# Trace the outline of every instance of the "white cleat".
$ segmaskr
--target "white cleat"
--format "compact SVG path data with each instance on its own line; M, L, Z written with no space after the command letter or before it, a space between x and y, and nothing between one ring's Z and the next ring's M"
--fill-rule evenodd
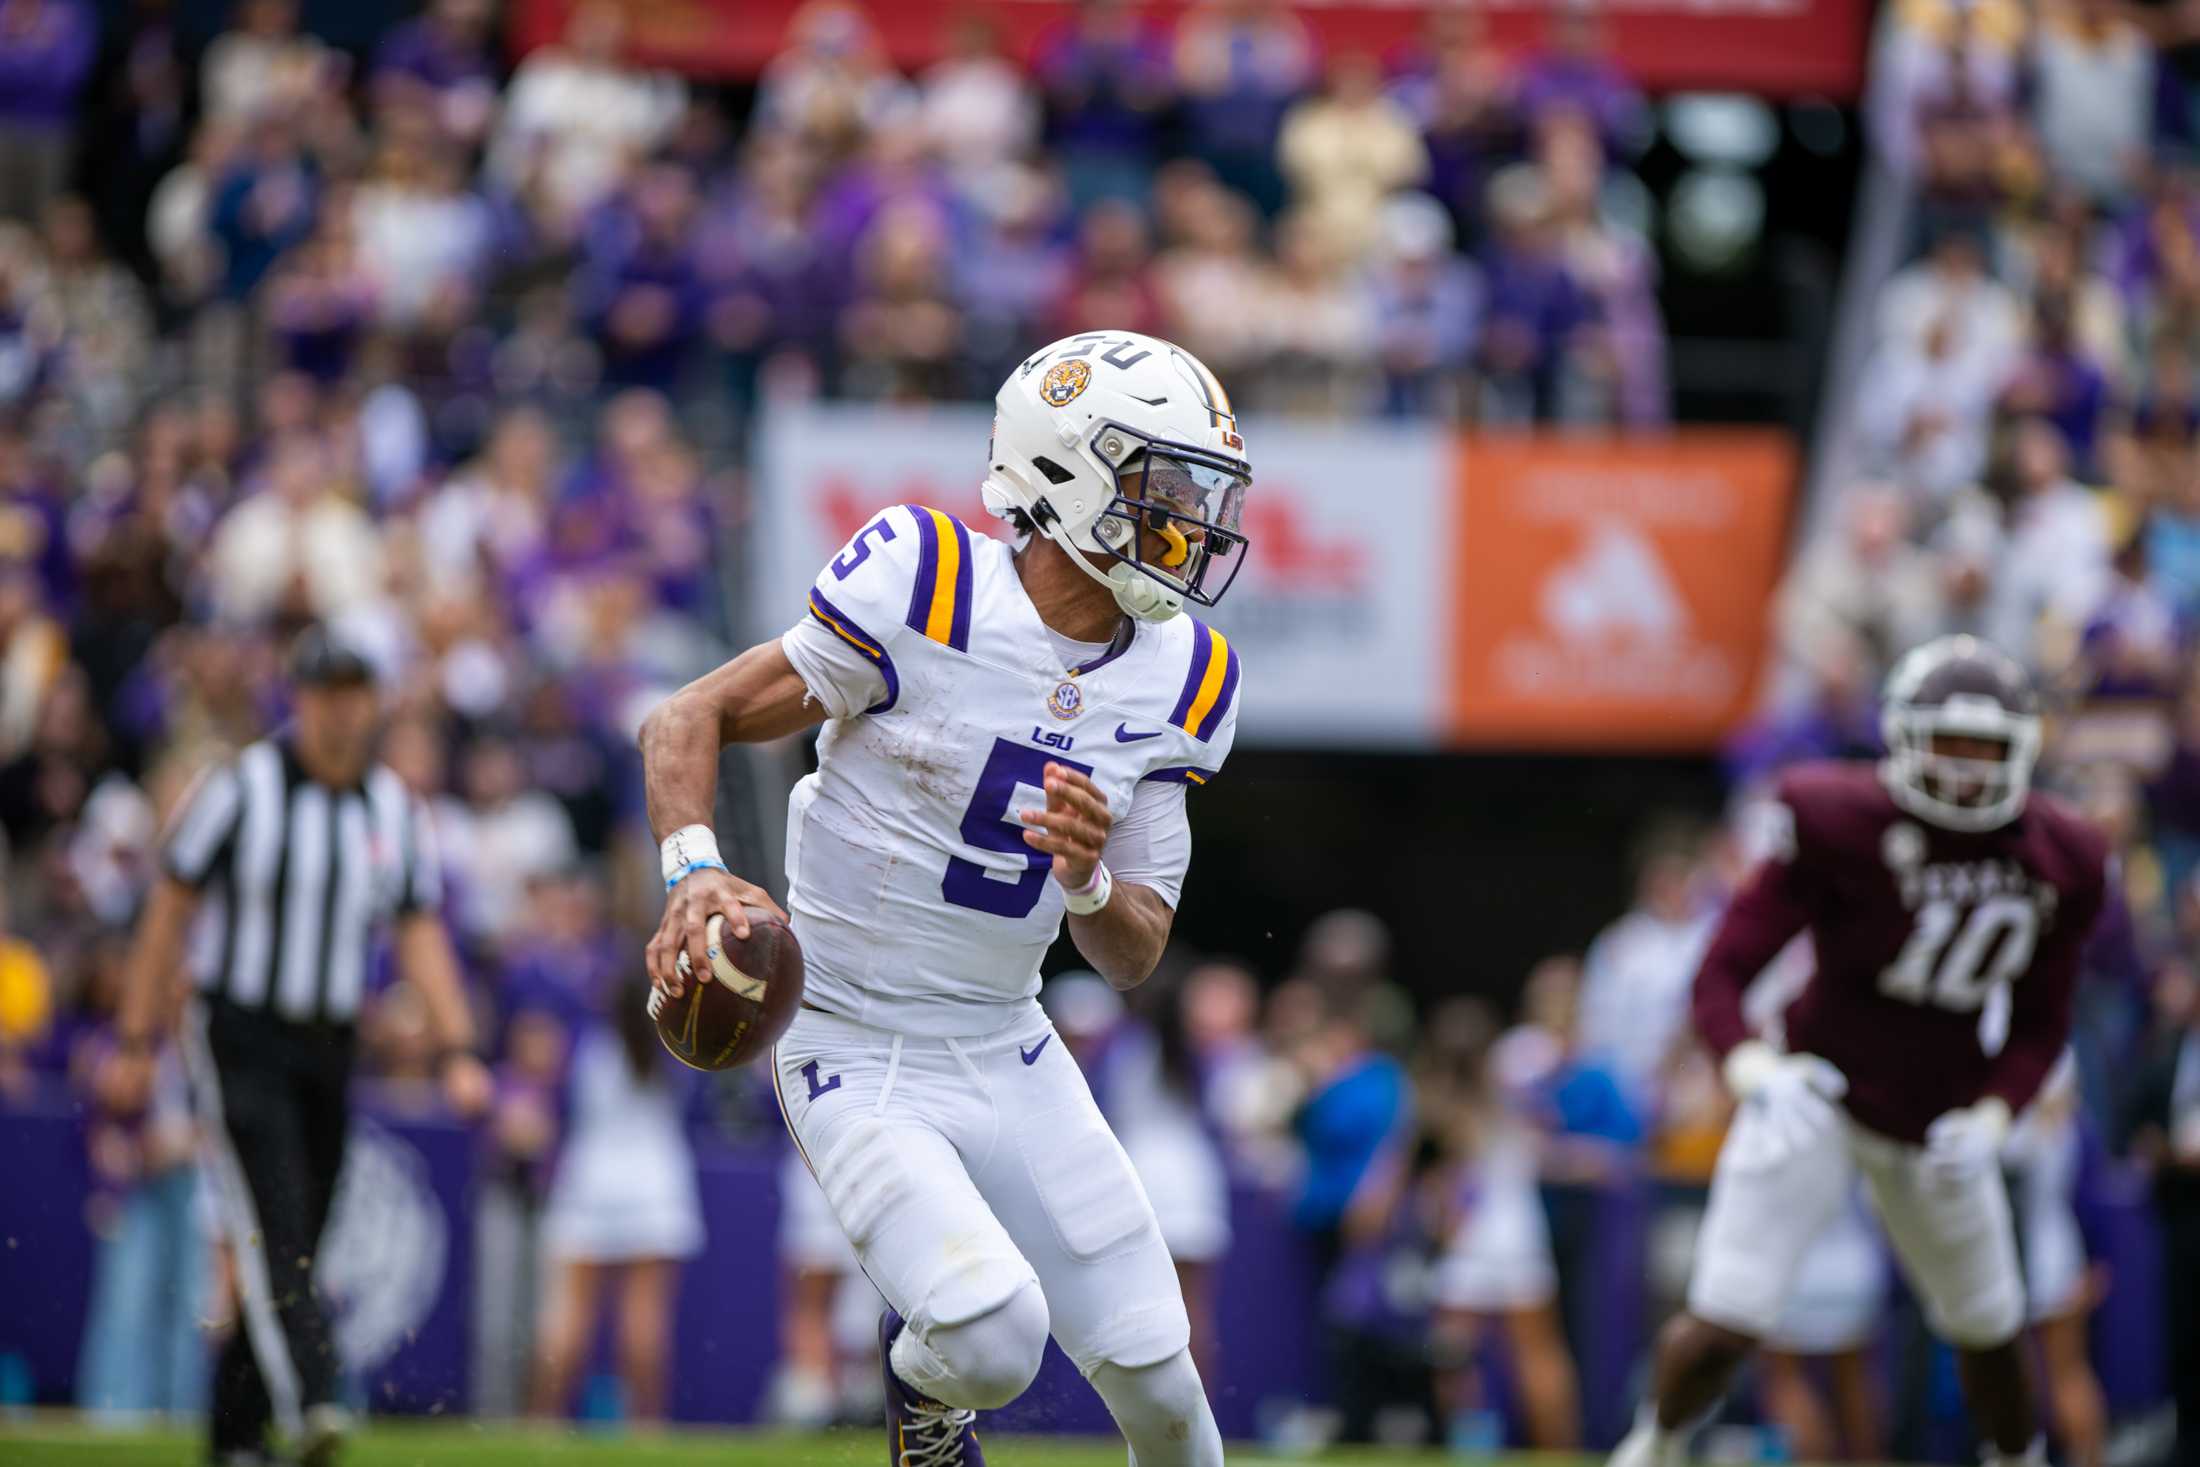
M799 1430L820 1430L832 1424L838 1414L838 1402L833 1380L783 1366L775 1377L767 1395L766 1416L773 1424Z
M2047 1467L2048 1458L2044 1437L2035 1437L2024 1452L2017 1454L2005 1454L1990 1442L1982 1446L1980 1456L1983 1467Z
M1684 1432L1668 1431L1658 1426L1653 1412L1646 1408L1626 1437L1615 1447L1607 1463L1607 1467L1687 1467L1686 1436Z
M353 1417L345 1407L333 1404L321 1404L306 1409L296 1457L301 1467L333 1467L354 1427Z

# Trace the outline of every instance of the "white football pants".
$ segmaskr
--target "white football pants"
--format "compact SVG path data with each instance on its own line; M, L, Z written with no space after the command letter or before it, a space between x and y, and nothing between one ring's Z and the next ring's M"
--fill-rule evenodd
M774 1052L774 1079L787 1123L865 1271L906 1323L907 1352L931 1378L908 1383L950 1405L993 1406L1036 1373L1046 1328L1100 1392L1129 1440L1136 1467L1209 1467L1222 1461L1221 1440L1188 1354L1189 1326L1172 1261L1163 1245L1150 1202L1065 1046L1035 1003L1025 1019L991 1035L957 1040L904 1036L812 1010L802 1010ZM958 1398L958 1375L972 1387ZM1035 1284L1044 1307L1025 1294Z
M1782 1154L1759 1111L1745 1105L1737 1114L1720 1153L1697 1247L1687 1306L1696 1317L1763 1340L1776 1330L1806 1252L1845 1203L1859 1171L1894 1250L1936 1333L1958 1347L1989 1348L2009 1341L2023 1323L2024 1297L2009 1203L1998 1166L1957 1183L1937 1183L1923 1170L1923 1148L1894 1141L1843 1120L1820 1143Z

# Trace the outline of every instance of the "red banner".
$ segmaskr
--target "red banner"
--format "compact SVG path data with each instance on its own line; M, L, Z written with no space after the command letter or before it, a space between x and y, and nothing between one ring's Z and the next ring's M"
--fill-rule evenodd
M1867 0L1611 0L1604 12L1611 48L1640 86L1655 92L1703 89L1739 91L1774 97L1813 95L1848 101L1860 92L1870 7ZM615 0L629 15L632 51L642 60L699 77L753 77L782 46L789 20L803 0ZM996 20L1012 53L1028 56L1044 34L1074 12L1072 0L873 0L866 6L896 64L913 71L939 58L953 18L977 10ZM1412 49L1436 5L1423 0L1334 0L1294 6L1327 51L1360 50L1386 55ZM1509 52L1524 53L1540 44L1551 0L1500 0L1483 5L1495 42ZM510 10L512 39L521 52L557 39L576 0L515 0ZM1183 0L1162 0L1142 7L1155 23L1170 24L1189 7Z

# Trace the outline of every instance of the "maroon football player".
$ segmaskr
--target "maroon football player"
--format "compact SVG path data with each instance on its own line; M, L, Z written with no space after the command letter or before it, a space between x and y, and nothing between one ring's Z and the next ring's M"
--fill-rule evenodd
M2005 654L1970 637L1949 637L1913 649L1889 676L1882 718L1888 754L1878 766L1832 762L1798 766L1780 779L1775 847L1734 898L1695 981L1694 1017L1740 1106L1717 1163L1686 1308L1658 1340L1651 1402L1611 1460L1612 1467L1664 1467L1682 1459L1687 1431L1714 1406L1739 1366L1780 1315L1801 1257L1861 1174L1932 1327L1959 1351L1963 1384L1995 1465L2043 1459L2018 1343L2025 1298L1997 1153L2012 1118L2036 1093L2064 1046L2081 951L2105 896L2106 844L2063 805L2030 790L2041 725L2026 674ZM1785 1047L1751 1033L1741 1009L1744 989L1796 933L1809 932L1816 952L1815 975L1784 1016Z

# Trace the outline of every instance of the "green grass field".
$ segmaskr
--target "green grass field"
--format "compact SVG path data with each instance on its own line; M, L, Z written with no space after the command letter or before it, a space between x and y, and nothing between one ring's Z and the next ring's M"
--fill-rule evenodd
M854 1431L798 1436L751 1433L686 1432L646 1437L561 1433L498 1425L454 1424L378 1426L355 1442L344 1460L347 1467L689 1467L882 1467L885 1451L880 1431ZM0 1423L0 1467L198 1467L203 1460L197 1438L182 1434L102 1434L61 1422ZM1125 1467L1122 1445L1089 1439L999 1438L986 1440L989 1462L1000 1467ZM1249 1447L1230 1451L1232 1467L1317 1461L1327 1467L1395 1467L1451 1460L1433 1454L1340 1449L1315 1458L1274 1456ZM1537 1467L1586 1467L1594 1459L1536 1458Z

